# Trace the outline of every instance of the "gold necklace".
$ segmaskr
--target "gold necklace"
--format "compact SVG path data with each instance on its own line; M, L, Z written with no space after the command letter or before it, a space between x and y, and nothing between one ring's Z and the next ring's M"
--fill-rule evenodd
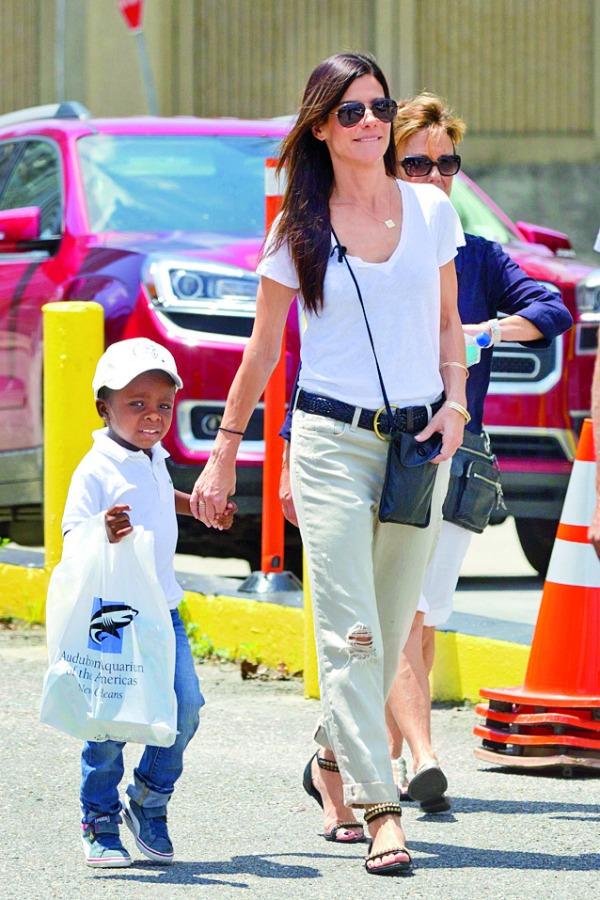
M389 201L388 218L385 220L381 220L360 204L354 201L339 202L339 201L333 203L334 206L353 206L357 207L378 223L383 225L390 230L396 227L397 223L393 220L391 216L392 197L389 193Z

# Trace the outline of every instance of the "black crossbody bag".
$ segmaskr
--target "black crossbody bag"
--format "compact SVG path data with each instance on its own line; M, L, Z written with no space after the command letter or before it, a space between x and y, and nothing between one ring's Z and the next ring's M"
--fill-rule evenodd
M445 520L476 533L482 533L488 523L493 512L506 512L497 460L491 449L488 435L484 432L478 435L465 430L462 446L458 448L452 460L449 487L443 507L443 516Z
M442 436L438 432L424 442L417 442L412 434L391 427L385 477L380 501L378 517L380 522L402 524L423 528L428 527L430 520L431 502L438 466L430 464L430 460L438 455L442 444ZM338 261L344 261L354 283L365 321L384 401L384 407L391 424L395 420L384 384L361 292L356 278L347 258L345 250L340 244L336 234L332 229L338 252Z

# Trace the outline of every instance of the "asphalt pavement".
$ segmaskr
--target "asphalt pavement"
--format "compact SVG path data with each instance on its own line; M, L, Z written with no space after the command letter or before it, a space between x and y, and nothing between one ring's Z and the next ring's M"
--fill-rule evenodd
M451 814L425 817L414 804L405 804L404 822L417 869L411 878L375 878L362 869L363 846L337 847L322 840L319 808L301 789L301 773L312 751L311 733L319 706L303 698L301 682L242 682L237 667L206 664L198 667L207 701L198 735L188 749L186 768L170 807L170 826L176 852L176 865L160 869L139 857L125 829L124 840L136 858L130 869L91 871L85 867L79 841L78 777L79 743L38 723L38 703L45 662L41 633L0 632L0 744L3 809L0 895L4 898L132 898L136 900L186 897L344 900L348 898L406 896L413 898L588 898L598 895L600 778L543 777L488 768L472 757L474 712L470 707L433 709L434 740L449 779L453 805ZM140 750L130 745L125 753L129 772Z

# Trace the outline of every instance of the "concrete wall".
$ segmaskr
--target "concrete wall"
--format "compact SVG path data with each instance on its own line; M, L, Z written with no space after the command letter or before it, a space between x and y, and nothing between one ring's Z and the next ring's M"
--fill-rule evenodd
M469 165L467 160L466 171L505 211L511 218L532 222L568 233L579 258L600 268L600 255L594 252L592 248L600 226L600 161L574 164L560 163L517 165ZM465 150L469 143L468 138L465 143Z
M514 218L531 220L569 232L579 253L589 253L600 219L600 0L145 0L144 31L155 77L161 114L270 116L292 112L307 75L318 59L338 50L365 50L375 54L388 75L393 93L402 98L425 88L444 95L469 125L462 151L467 169ZM115 0L0 0L0 112L66 97L83 102L96 116L145 114L147 109L134 37L127 31ZM64 30L64 53L57 51L61 26Z

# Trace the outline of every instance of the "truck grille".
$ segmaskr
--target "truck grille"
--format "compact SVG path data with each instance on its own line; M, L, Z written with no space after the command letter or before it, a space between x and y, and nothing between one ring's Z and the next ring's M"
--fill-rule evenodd
M562 368L562 339L557 339L547 348L533 348L510 342L502 343L493 351L490 387L490 394L519 393L537 394L547 392L560 380Z
M550 434L529 434L517 433L511 430L507 433L495 433L493 427L487 428L491 441L492 451L500 458L531 458L549 460L564 460L572 458L562 436Z
M190 330L202 332L212 335L221 336L230 336L248 338L251 334L254 322L254 316L192 313L161 310L162 314L170 321L179 327Z

